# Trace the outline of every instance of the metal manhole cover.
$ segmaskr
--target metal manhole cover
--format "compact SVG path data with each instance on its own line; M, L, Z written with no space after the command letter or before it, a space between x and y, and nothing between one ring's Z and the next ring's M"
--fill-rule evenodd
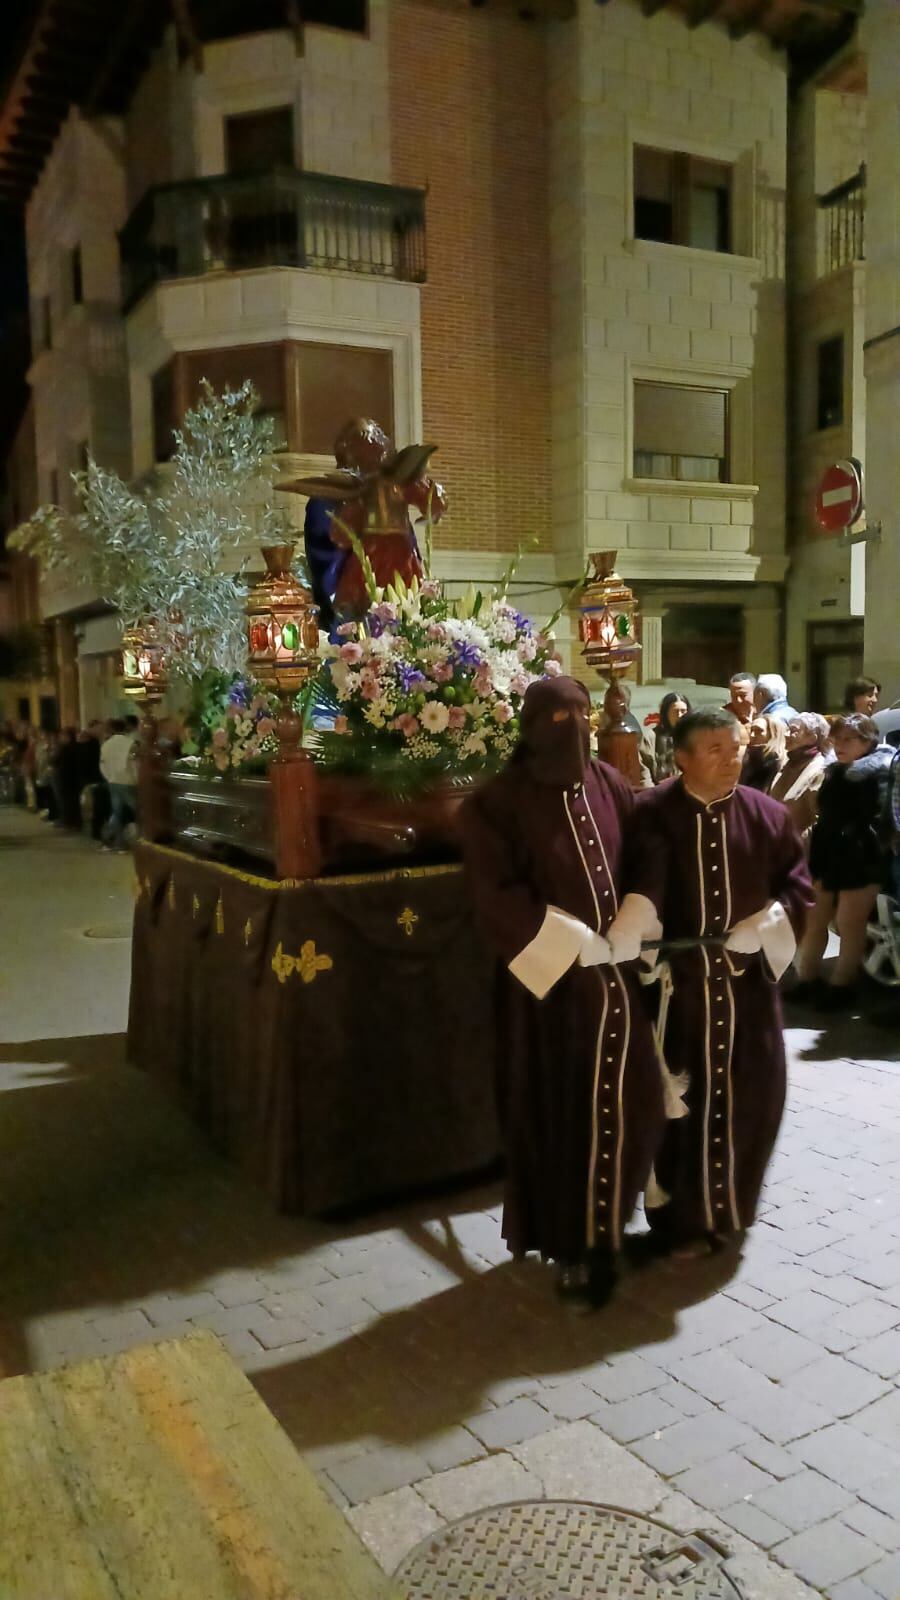
M395 1575L405 1600L601 1600L741 1600L741 1592L721 1566L729 1554L708 1534L682 1535L647 1517L609 1507L570 1501L528 1501L501 1505L469 1515L422 1542L402 1562Z
M130 926L120 925L99 925L86 928L82 930L82 936L89 939L98 940L126 940L131 938L132 931Z

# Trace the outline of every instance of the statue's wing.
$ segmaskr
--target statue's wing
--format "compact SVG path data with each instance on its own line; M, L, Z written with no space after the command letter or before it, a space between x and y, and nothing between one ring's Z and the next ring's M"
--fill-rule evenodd
M437 445L423 445L413 444L405 447L386 459L381 468L381 475L400 485L413 482L424 474L431 456L437 449Z
M278 490L339 501L357 498L364 492L365 481L356 474L348 471L337 470L333 472L284 482L278 482L275 486Z

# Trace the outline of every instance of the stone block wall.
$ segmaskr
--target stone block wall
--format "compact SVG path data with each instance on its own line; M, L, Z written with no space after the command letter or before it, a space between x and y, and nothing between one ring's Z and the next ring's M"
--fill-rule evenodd
M554 522L566 546L584 546L622 550L621 571L636 577L750 579L765 560L767 578L782 576L784 540L784 308L785 68L783 60L756 38L733 41L715 26L693 29L668 11L647 19L635 0L612 0L604 7L583 3L576 23L556 27L550 71L551 137L551 254L554 266L554 460L573 460L581 482L554 476ZM632 473L632 391L635 378L720 385L731 390L732 480L739 488L635 482ZM636 143L733 163L735 255L637 241L633 235L632 162ZM571 443L573 421L582 431L581 462Z

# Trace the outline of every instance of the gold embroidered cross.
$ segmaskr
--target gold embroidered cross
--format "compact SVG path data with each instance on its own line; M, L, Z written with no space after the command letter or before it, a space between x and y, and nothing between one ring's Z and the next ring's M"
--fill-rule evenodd
M299 955L294 957L284 951L282 944L279 940L271 965L272 969L281 984L285 983L290 975L296 973L306 985L312 983L320 973L333 969L333 960L329 955L317 953L314 940L307 940L302 945Z
M252 934L252 919L248 918L243 929L243 936L245 947L249 947Z
M415 926L420 919L411 907L407 907L396 917L397 925L401 927L408 938L413 936Z

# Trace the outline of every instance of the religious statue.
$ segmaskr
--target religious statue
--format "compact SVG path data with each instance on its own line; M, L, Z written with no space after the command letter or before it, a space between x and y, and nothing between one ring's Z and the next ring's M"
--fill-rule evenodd
M422 563L410 516L410 507L438 521L446 508L444 490L425 471L436 445L410 445L398 451L378 424L370 419L355 419L344 426L335 443L336 471L279 485L280 489L309 496L305 525L306 552L314 596L324 626L364 617L370 603L361 566L346 529L350 529L360 541L380 587L387 587L399 575L406 584L423 575Z

